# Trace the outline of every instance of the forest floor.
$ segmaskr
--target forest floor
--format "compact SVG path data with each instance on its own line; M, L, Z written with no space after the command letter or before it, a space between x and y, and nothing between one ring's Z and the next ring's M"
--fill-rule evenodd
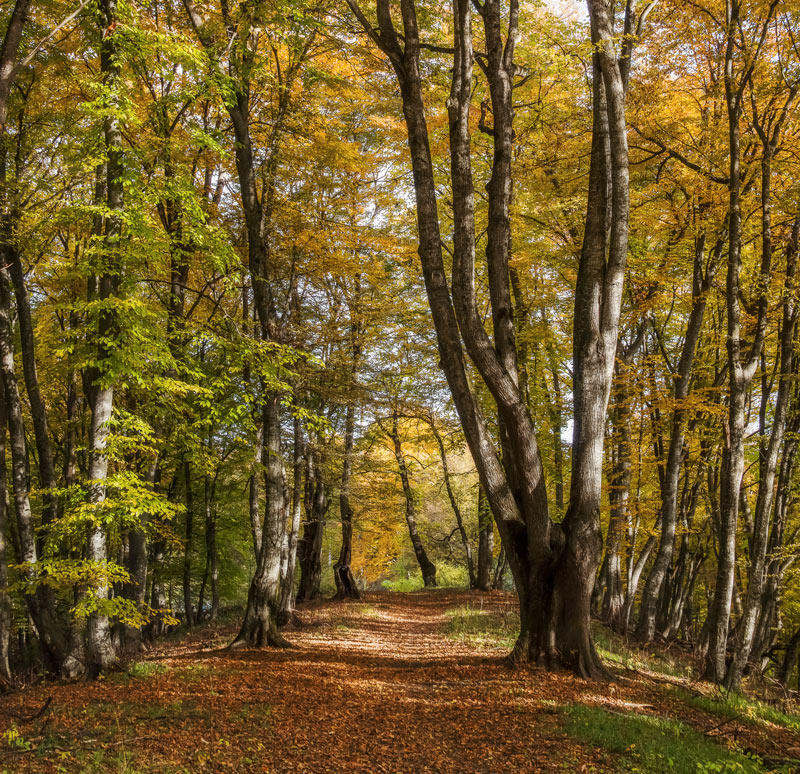
M287 634L294 647L287 650L226 650L235 630L235 619L173 635L148 651L144 658L98 681L75 684L45 683L0 696L0 772L353 772L388 772L729 771L733 772L800 771L800 717L756 700L716 695L687 676L687 665L666 655L649 656L598 630L599 645L617 680L602 685L535 669L509 669L501 659L513 641L517 607L511 594L444 591L368 594L363 603L318 603L298 611L299 622Z

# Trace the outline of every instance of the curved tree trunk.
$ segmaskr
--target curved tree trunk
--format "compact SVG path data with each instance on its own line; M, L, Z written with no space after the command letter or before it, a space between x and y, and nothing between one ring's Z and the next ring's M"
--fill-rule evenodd
M403 452L398 427L398 413L396 407L393 411L390 437L393 443L395 458L397 462L406 504L406 520L413 549L422 573L424 587L436 586L436 568L427 555L418 532L417 523L415 496L411 485L407 466Z

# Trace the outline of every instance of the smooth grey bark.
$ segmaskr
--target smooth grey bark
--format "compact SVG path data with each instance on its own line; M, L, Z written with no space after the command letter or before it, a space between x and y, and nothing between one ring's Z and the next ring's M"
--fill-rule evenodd
M392 441L394 453L400 476L406 504L405 516L414 553L421 570L423 581L425 587L436 586L436 567L428 557L418 532L415 495L410 482L409 472L403 451L398 426L398 412L395 407L392 416L392 421L389 436Z
M800 395L795 387L792 397L792 406L784 437L784 442L778 471L774 507L774 513L767 553L769 560L766 572L766 581L758 623L751 652L751 660L755 663L763 663L765 655L773 645L779 629L780 593L785 575L795 561L795 557L791 555L787 556L784 548L786 539L786 527L793 495L791 484L796 464L800 433L800 412L797 405ZM798 361L794 357L795 379L798 371Z
M616 388L612 395L609 413L611 418L612 434L611 468L609 479L609 523L606 536L606 547L603 577L605 592L602 599L601 614L607 624L618 631L625 631L626 625L624 618L625 599L622 574L622 552L625 529L630 519L629 501L630 497L632 452L630 395L628 382L629 374L635 356L644 341L644 325L640 325L633 340L625 347L619 341L615 367L615 380Z
M283 468L280 453L280 395L271 395L266 398L263 406L265 487L266 491L265 515L262 527L262 539L257 560L256 571L249 588L247 605L242 626L231 647L247 645L258 647L269 645L283 647L289 645L278 631L281 596L281 551L284 529L284 515Z
M677 370L673 394L675 405L672 413L670 439L663 477L661 515L661 529L656 557L647 579L640 604L636 635L641 642L650 642L655 635L657 606L672 558L678 517L679 482L684 452L688 414L685 403L689 396L695 356L703 324L708 296L716 276L725 242L719 238L711 250L710 260L706 262L706 236L703 232L695 241L693 266L692 303Z
M389 58L400 86L415 188L420 258L439 348L440 361L508 557L520 599L521 631L511 659L565 665L591 678L606 675L592 644L589 626L589 602L600 550L599 519L604 419L611 379L627 246L628 184L623 75L614 51L612 22L605 4L592 0L588 4L597 51L595 58L595 98L601 89L607 102L595 102L595 114L605 115L610 141L595 131L586 238L580 262L575 312L575 459L568 511L561 525L551 524L541 459L531 416L518 382L509 286L511 172L513 121L514 50L518 35L519 3L509 3L507 30L503 41L501 4L495 0L475 4L484 26L486 57L479 60L490 85L494 148L488 228L496 238L487 240L487 261L495 341L488 336L478 311L474 280L475 252L474 184L471 167L470 116L473 60L471 8L468 0L454 1L454 66L448 105L454 232L452 298L445 278L438 207L419 66L420 38L414 0L401 0L398 14L404 34L397 34L389 0L376 0L377 27L373 27L354 0L347 3L371 38ZM502 461L468 381L464 361L464 348L496 402L501 426ZM605 223L609 187L611 223ZM606 225L611 233L606 251Z
M23 373L30 409L38 458L38 473L43 497L42 519L44 525L58 517L58 499L53 493L57 485L52 448L48 426L47 413L41 394L36 363L35 342L29 296L25 282L20 252L12 247L7 253L11 261L9 272L15 295L20 338L20 352L22 357Z
M257 433L253 463L253 471L250 476L248 489L249 499L249 512L254 552L254 556L258 556L262 538L262 523L260 507L260 480L264 474L261 469L263 454L263 426L259 426Z
M69 677L75 677L84 670L78 661L68 661L69 646L68 639L54 608L52 597L39 581L38 561L39 557L35 536L35 527L29 494L27 453L23 412L14 364L13 333L11 318L11 290L0 271L0 371L2 375L5 408L11 456L11 481L17 540L19 545L17 560L22 567L21 574L27 582L24 599L35 628L45 661L49 667Z
M89 283L89 299L93 302L104 302L116 296L122 269L121 247L124 198L122 132L118 111L121 74L116 29L118 21L116 0L103 0L98 11L97 23L102 36L100 49L101 71L107 96L107 111L103 121L104 146L107 156L105 186L106 196L103 241L96 260L96 271ZM87 398L91 413L89 437L88 501L93 507L102 504L106 498L106 481L108 474L107 442L114 398L114 384L107 370L112 354L105 341L114 338L117 324L113 310L104 304L96 314L97 331L96 362L86 373ZM107 583L101 582L89 592L94 598L94 611L90 614L87 626L89 655L93 669L102 671L110 667L117 659L108 616L103 610L103 602L108 599L109 589ZM86 558L99 565L108 561L107 538L102 524L95 524L89 527Z
M351 564L352 559L353 511L350 499L356 408L356 399L354 395L348 399L345 411L344 446L343 451L339 501L342 539L339 556L333 568L337 599L361 599L361 595L352 573ZM350 321L350 390L355 392L362 353L362 339L364 328L361 306L362 302L362 286L360 273L355 275L352 301L348 302Z
M0 684L11 681L12 677L9 660L9 651L12 617L12 610L11 599L7 590L9 581L8 570L8 558L6 538L8 531L8 524L6 498L7 485L6 478L6 420L5 397L2 382L0 378Z

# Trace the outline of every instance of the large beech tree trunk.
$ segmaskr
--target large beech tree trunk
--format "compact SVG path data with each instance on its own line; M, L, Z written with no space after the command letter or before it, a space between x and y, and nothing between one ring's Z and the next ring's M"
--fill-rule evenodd
M263 411L264 441L264 461L266 489L265 515L262 527L262 538L255 573L250 585L244 620L241 628L231 647L249 645L258 647L269 645L282 647L288 644L278 631L281 596L281 550L284 528L284 501L280 435L280 394L265 395Z
M627 18L622 60L616 58L613 27L607 6L598 0L588 0L595 45L593 98L595 119L586 230L579 266L575 308L573 472L567 513L561 525L551 523L541 460L532 419L518 382L514 320L509 277L511 234L509 210L512 192L514 50L518 35L519 2L510 0L504 37L503 8L498 0L474 4L483 22L486 56L480 60L489 84L494 151L491 177L487 187L489 201L486 252L493 334L490 339L478 309L475 288L475 222L470 129L473 77L472 2L454 0L454 58L448 111L450 136L454 247L451 292L445 276L437 197L419 66L420 38L415 2L400 0L398 14L393 14L390 0L376 0L377 28L372 25L354 0L347 3L377 46L387 55L400 86L415 188L420 258L443 368L472 455L504 545L520 599L521 629L512 659L566 665L583 675L602 678L606 674L590 640L589 602L601 548L599 516L605 417L613 367L627 247L629 196L624 91L634 34L632 18ZM470 385L464 362L464 348L498 407L501 442L498 450ZM395 18L402 22L402 35L395 29Z

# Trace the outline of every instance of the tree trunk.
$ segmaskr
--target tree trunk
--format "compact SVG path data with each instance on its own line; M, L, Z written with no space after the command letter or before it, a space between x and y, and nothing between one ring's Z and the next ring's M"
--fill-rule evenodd
M492 589L498 590L502 590L504 582L504 576L507 565L507 561L504 548L502 546L496 562L492 585Z
M287 552L285 572L281 582L280 621L281 626L288 622L291 613L294 608L294 595L295 573L298 549L298 539L301 521L303 500L303 473L304 445L300 418L295 417L293 431L293 475L291 505L291 519L287 539Z
M350 399L346 408L343 458L339 500L340 504L340 514L342 529L342 541L338 559L333 568L337 599L361 599L361 595L355 582L350 565L352 560L353 511L350 502L350 487L352 471L352 462L354 439L355 417L355 402Z
M778 456L782 445L790 396L793 387L795 370L793 364L797 315L794 284L798 249L800 241L800 216L795 221L787 254L786 283L780 332L778 358L780 374L771 432L766 444L762 442L760 450L759 483L750 549L750 570L734 655L726 677L726 687L730 690L738 690L751 653L766 582L765 574ZM764 157L762 161L762 219L763 239L762 262L769 267L771 255L770 188L770 160L776 146L764 139ZM766 388L762 393L762 403L765 411L769 396ZM762 413L762 439L766 432Z
M798 663L798 659L800 659L800 627L794 633L787 644L785 654L778 675L779 682L786 688L788 688L792 673L797 665L800 670Z
M192 545L194 518L194 500L192 486L191 466L188 458L184 457L183 463L185 510L185 525L182 570L182 583L185 625L192 627L195 623L193 607L191 585L191 571Z
M6 480L6 420L5 396L0 379L0 684L11 681L12 676L9 661L9 649L12 618L12 610L11 599L8 593L8 561L6 543L6 536L8 529L6 498L7 485Z
M311 601L320 597L321 565L321 554L326 514L330 503L327 485L324 478L324 461L319 451L311 450L309 454L308 475L306 484L309 489L309 500L310 510L307 514L307 519L304 525L303 537L299 543L297 551L301 574L296 598L298 602Z
M259 482L263 475L262 465L263 451L263 427L260 427L257 435L253 466L253 471L250 477L248 490L249 494L249 511L254 552L254 556L257 558L260 548L262 537L261 531L262 527L262 522L260 510L260 487Z
M423 582L425 587L436 586L436 567L429 559L423 545L417 529L416 504L413 490L411 486L407 465L403 453L398 427L398 413L396 408L393 412L390 436L393 442L395 458L398 465L406 506L406 520L414 552L422 573Z
M482 591L488 591L491 587L491 572L493 564L494 536L492 517L483 489L479 485L478 494L478 551L477 574L474 587Z
M289 645L278 631L278 620L280 609L281 575L281 550L284 528L284 503L280 427L280 395L273 393L264 395L263 412L266 496L265 518L262 527L262 539L257 562L256 571L249 588L247 605L241 629L230 647L237 647L245 645L260 647L270 645L282 647Z

